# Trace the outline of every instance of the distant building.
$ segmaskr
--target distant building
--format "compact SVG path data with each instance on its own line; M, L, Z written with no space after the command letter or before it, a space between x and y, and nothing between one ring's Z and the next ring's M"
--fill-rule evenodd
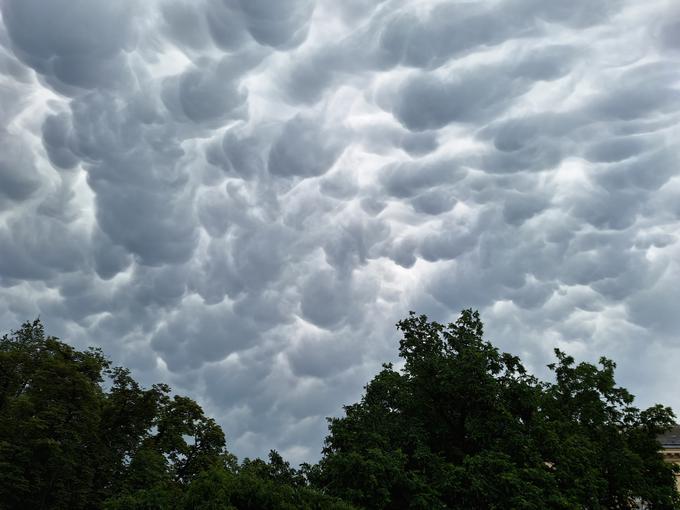
M658 440L662 447L661 453L665 461L677 464L680 464L680 425L676 425L671 430L657 437ZM648 510L649 507L638 499L636 500L638 510ZM676 476L676 484L679 490L680 488L680 474Z
M661 443L662 449L662 454L665 461L680 464L680 425L676 425L669 431L658 437L658 441ZM680 489L680 475L676 475L676 483Z

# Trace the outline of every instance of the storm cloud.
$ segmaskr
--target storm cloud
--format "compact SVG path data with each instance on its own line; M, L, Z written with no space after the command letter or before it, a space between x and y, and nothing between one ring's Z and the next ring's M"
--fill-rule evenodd
M584 360L607 354L619 363L620 380L647 404L659 401L680 409L674 370L680 359L680 153L680 10L668 0L509 0L469 2L454 0L217 0L85 1L5 0L0 5L0 324L4 332L40 315L50 332L80 346L98 345L147 384L161 380L196 398L224 426L230 449L241 456L265 455L273 447L294 462L317 460L326 428L325 419L355 399L382 362L394 360L398 343L394 323L413 309L441 321L452 321L463 307L480 308L489 339L520 356L540 375L556 346Z

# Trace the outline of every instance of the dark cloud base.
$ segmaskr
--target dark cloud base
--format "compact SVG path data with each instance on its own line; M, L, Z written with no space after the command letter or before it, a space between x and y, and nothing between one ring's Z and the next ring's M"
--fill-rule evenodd
M316 459L325 430L324 418L354 398L382 362L395 358L397 337L392 325L412 308L445 322L467 306L481 309L491 339L527 360L539 374L555 345L585 359L605 354L619 361L622 382L639 393L643 404L659 400L680 408L672 389L679 352L680 200L677 141L680 130L680 12L667 2L522 0L464 3L455 1L163 0L144 2L4 0L0 10L0 325L6 331L40 314L51 331L76 344L99 344L146 383L164 379L200 400L224 424L234 452L260 456L271 444L295 461Z

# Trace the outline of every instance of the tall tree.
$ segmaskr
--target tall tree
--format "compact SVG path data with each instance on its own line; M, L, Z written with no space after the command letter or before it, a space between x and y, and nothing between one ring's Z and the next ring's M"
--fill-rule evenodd
M349 506L310 487L304 473L293 468L276 452L272 452L268 461L246 459L241 465L226 449L224 433L214 420L206 416L200 406L190 398L172 395L167 385L157 384L147 389L140 387L127 369L112 366L99 350L79 351L53 337L46 336L41 322L35 321L0 339L0 510L67 509L146 510L193 510L197 509L260 510L306 509L311 510L351 510Z
M614 383L614 363L602 358L601 368L585 363L575 365L574 360L558 351L554 383L541 382L527 372L517 357L501 352L483 338L483 327L478 313L466 309L455 323L446 326L413 314L397 324L403 335L398 351L405 367L398 372L389 364L366 386L361 402L345 407L345 417L331 419L322 459L314 475L316 484L329 493L370 509L503 508L532 509L616 509L636 508L639 501L645 501L650 509L675 509L680 501L673 480L673 467L662 462L656 435L673 424L672 410L659 406L641 412L632 406L632 396Z
M103 446L99 433L104 396L100 386L103 371L110 365L99 350L78 351L52 337L46 337L41 323L36 321L24 325L11 336L5 335L0 342L0 499L4 508L67 509L87 508L92 499L97 471L102 459Z
M46 336L41 321L25 324L18 330L0 339L0 509L63 509L100 508L106 498L118 497L152 487L155 500L160 492L178 492L202 471L209 468L226 455L224 434L214 420L205 417L199 405L189 398L169 395L170 388L161 384L143 390L125 368L113 367L99 350L79 351L53 337ZM108 392L101 383L109 379Z

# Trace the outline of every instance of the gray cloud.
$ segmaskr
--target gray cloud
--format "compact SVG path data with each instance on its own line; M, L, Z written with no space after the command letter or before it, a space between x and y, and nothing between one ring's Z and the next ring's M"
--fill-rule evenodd
M662 25L660 32L660 40L664 48L674 51L678 51L680 48L680 36L678 35L680 32L680 19L671 19Z
M324 131L320 125L312 119L297 116L285 123L281 133L271 147L268 158L268 168L271 174L282 176L292 176L311 177L321 175L330 169L341 153L344 145L342 138L347 135L341 131Z
M3 278L33 280L39 279L48 280L60 273L67 273L75 271L81 268L85 262L83 233L55 218L37 216L24 216L10 222L0 231L2 251L1 261Z
M3 3L2 8L3 21L11 39L12 49L19 58L41 74L51 86L64 93L71 93L73 87L88 88L113 85L126 77L120 73L125 51L132 49L134 31L131 21L135 10L133 3L126 1L113 3L97 0L81 5L66 1L57 1L46 4L38 0L18 1L11 0Z
M491 339L520 356L541 375L555 345L583 359L606 354L620 362L622 383L641 395L643 405L658 401L680 407L671 388L678 355L677 321L680 200L677 141L680 136L678 11L665 2L522 0L502 1L234 0L139 2L5 0L0 6L0 320L4 332L40 314L50 331L82 347L96 342L146 384L162 380L198 399L225 427L231 449L240 455L264 455L275 447L295 462L317 459L327 416L357 398L365 381L396 354L395 322L412 309L448 322L464 307L480 307Z
M8 202L3 208L5 201L21 202L29 198L40 186L40 177L35 167L35 163L28 148L19 137L0 130L0 209L11 206Z
M233 81L234 74L240 70L228 59L224 59L219 62L204 64L202 69L198 68L185 71L181 75L170 78L164 83L162 95L164 104L176 119L182 121L191 121L198 124L205 123L209 125L220 126L228 121L242 118L247 116L246 103L247 93L238 87L238 82Z
M238 4L246 20L246 25L251 35L258 43L279 48L285 48L300 44L306 38L309 20L314 9L314 2L310 0L285 0L280 2L272 3L265 0L238 0Z
M504 62L498 65L482 66L468 70L453 70L445 74L440 72L417 74L406 80L397 91L393 112L396 118L407 128L414 131L440 128L452 122L471 122L482 121L502 113L511 103L513 99L526 93L536 81L551 81L563 76L569 71L569 64L573 57L573 49L565 46L546 46L515 62Z
M416 162L409 161L399 164L392 164L383 169L381 180L389 195L398 198L407 198L440 186L454 183L465 176L465 171L461 169L456 161L448 160L436 160L430 161L423 160Z

